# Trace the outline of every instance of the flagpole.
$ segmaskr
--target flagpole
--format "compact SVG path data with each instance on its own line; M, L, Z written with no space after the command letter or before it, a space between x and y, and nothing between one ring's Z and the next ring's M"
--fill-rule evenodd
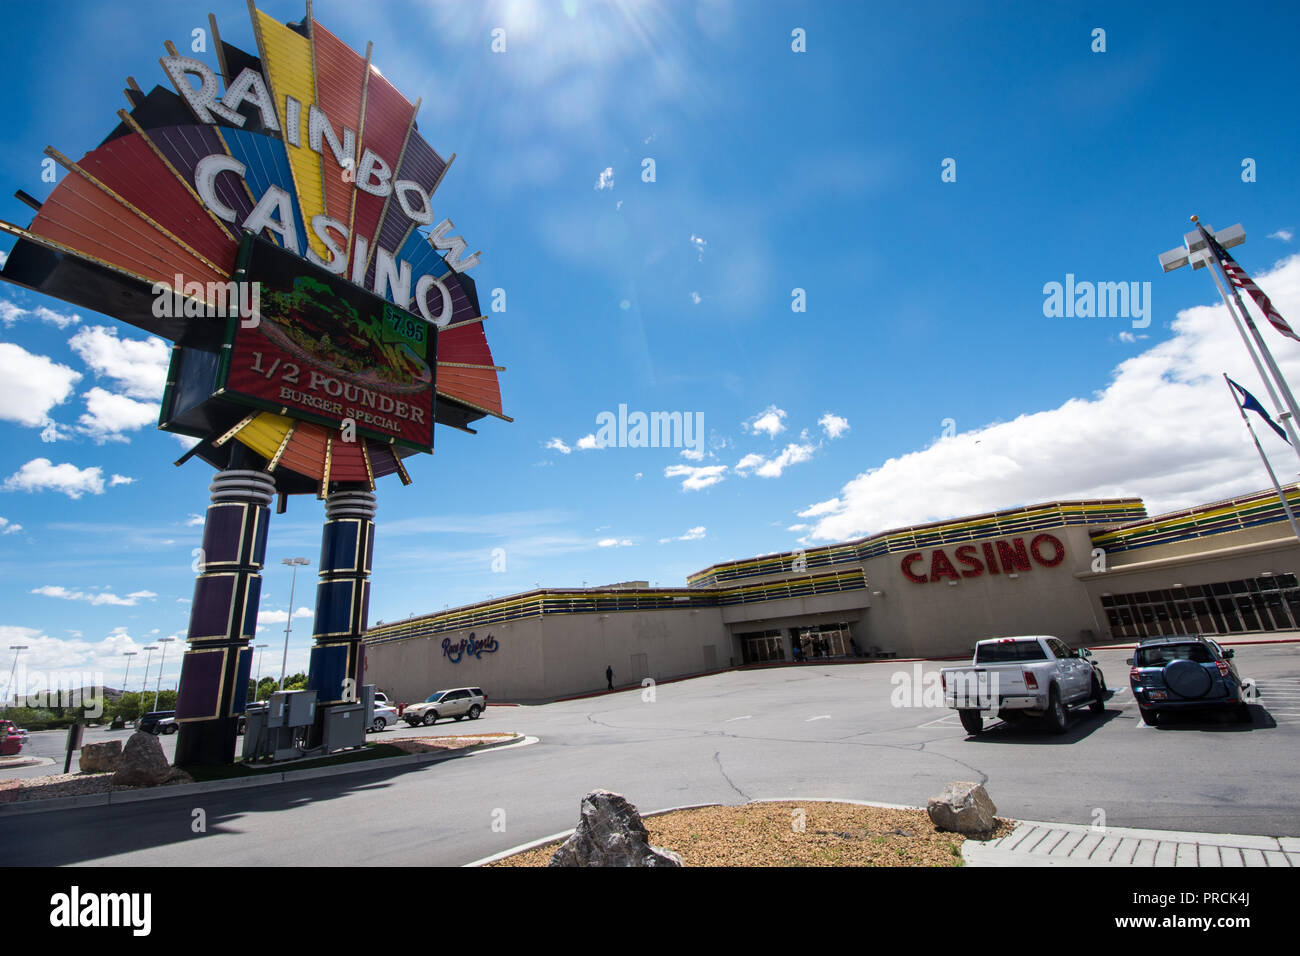
M1218 271L1212 267L1210 273L1220 293L1223 303L1229 312L1260 377L1264 384L1276 412L1289 436L1293 450L1300 456L1300 438L1297 434L1292 416L1284 411L1284 405L1279 399L1271 379L1266 373L1258 355L1252 344L1234 307ZM1207 245L1206 255L1209 260L1214 258Z
M1263 449L1239 399L1225 372L1224 376L1225 384L1228 388L1255 445L1279 498L1281 504L1296 537L1300 540L1300 530L1289 504Z
M1229 281L1221 262L1207 241L1207 254L1212 261L1215 269L1219 270L1246 325L1285 400L1290 413L1288 421L1300 418L1300 412L1290 388L1267 347L1252 318L1244 306L1239 294ZM1196 215L1191 218L1203 236L1209 237Z

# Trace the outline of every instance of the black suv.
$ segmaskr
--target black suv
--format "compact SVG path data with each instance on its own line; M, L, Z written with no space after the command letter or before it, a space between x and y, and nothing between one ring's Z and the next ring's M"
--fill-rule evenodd
M136 730L158 735L175 733L178 729L174 710L165 710L146 713L139 722Z
M1252 718L1240 678L1233 662L1234 650L1223 650L1216 642L1200 636L1167 636L1143 639L1129 662L1131 687L1143 721L1149 725L1156 725L1161 712L1183 709L1206 708L1230 708L1241 722L1250 722Z

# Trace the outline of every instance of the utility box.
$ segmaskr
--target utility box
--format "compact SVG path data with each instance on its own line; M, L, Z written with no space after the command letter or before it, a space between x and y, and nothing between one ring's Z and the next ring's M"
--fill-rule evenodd
M247 705L245 711L246 723L242 755L244 760L248 761L262 755L266 742L269 707L269 702L258 702Z
M363 703L333 704L323 709L322 734L322 749L327 753L338 749L360 747L364 745L367 726L365 719L367 709Z
M316 695L315 690L302 690L298 691L282 691L272 694L270 700L270 715L268 721L268 727L298 727L310 725L314 722Z

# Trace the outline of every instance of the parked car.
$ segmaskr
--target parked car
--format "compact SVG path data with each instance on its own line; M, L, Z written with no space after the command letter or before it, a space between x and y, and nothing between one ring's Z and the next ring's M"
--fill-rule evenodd
M10 720L0 720L0 756L10 756L19 754L26 739L26 731L19 728Z
M136 730L156 734L172 734L177 732L178 728L175 718L175 710L166 710L146 713L139 722Z
M432 726L438 719L449 717L459 720L466 718L476 719L481 715L486 705L486 696L480 688L460 688L436 692L428 697L424 702L406 706L401 717L412 727L421 725Z
M377 733L381 732L387 727L395 724L398 720L398 713L396 708L388 705L381 705L377 702L373 709L372 723L368 731Z
M1104 711L1107 690L1102 672L1091 660L1091 652L1086 649L1072 650L1059 639L1051 636L1016 636L979 641L976 646L972 665L942 669L940 673L946 706L958 710L963 728L972 736L981 732L985 715L999 717L1009 724L1026 717L1046 717L1052 730L1063 734L1068 726L1068 709L1088 702L1093 713L1100 714Z
M1197 636L1168 636L1144 639L1130 659L1130 683L1142 720L1149 725L1157 724L1161 713L1177 710L1208 708L1229 709L1241 722L1250 722L1252 718L1243 684L1233 660L1235 653L1206 638Z

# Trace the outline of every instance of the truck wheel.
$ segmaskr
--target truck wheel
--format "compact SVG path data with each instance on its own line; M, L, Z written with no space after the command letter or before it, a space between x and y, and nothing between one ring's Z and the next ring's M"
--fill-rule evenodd
M1139 712L1144 723L1150 726L1155 726L1158 722L1158 716L1157 711L1153 708L1149 708L1139 707Z
M1100 715L1104 713L1105 709L1105 689L1104 684L1099 678L1094 677L1092 683L1092 701L1090 705L1091 712L1096 715Z
M963 727L969 735L977 735L982 732L983 726L983 720L978 710L971 709L960 709L959 714L960 720Z
M1050 690L1049 704L1047 716L1052 733L1063 734L1068 728L1068 716L1060 695L1059 687L1052 686Z

